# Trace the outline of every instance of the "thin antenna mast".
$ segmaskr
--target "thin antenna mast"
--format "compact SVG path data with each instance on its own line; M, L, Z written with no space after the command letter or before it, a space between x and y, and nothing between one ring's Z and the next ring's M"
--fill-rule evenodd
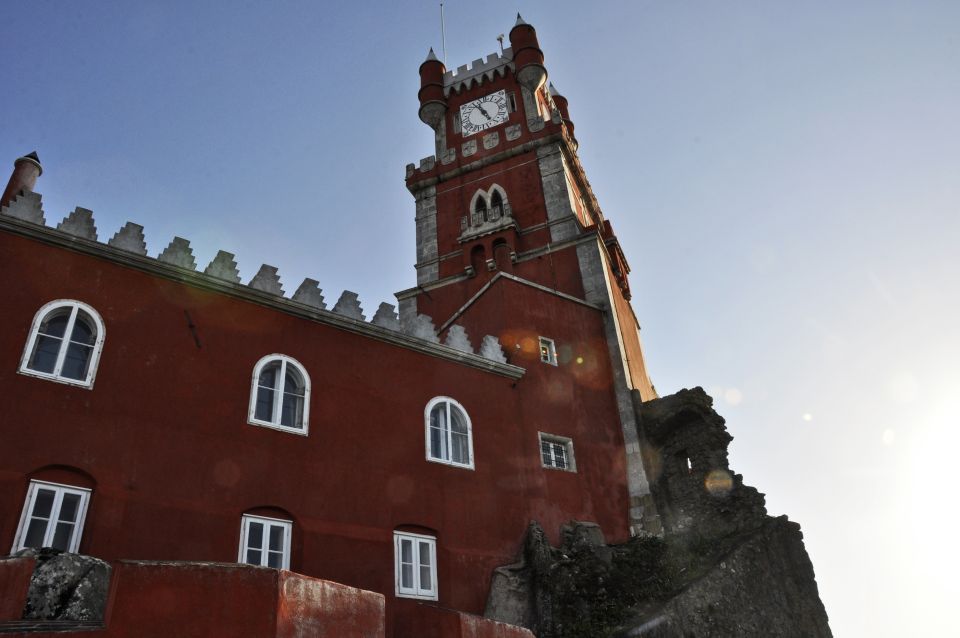
M445 34L444 11L443 9L444 5L443 0L441 0L440 3L441 32L442 40L442 46L443 62L446 67L447 61L445 41Z

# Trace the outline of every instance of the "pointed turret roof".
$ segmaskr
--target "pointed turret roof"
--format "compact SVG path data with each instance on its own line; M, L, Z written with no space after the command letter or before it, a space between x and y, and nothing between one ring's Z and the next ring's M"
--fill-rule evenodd
M554 83L550 82L548 87L549 93L552 97L558 96L562 96L556 89L553 84Z
M439 61L432 47L430 47L427 58L426 58L425 62L434 61Z
M514 26L517 26L528 25L529 27L528 23L523 20L519 12L517 14L517 18L516 22Z

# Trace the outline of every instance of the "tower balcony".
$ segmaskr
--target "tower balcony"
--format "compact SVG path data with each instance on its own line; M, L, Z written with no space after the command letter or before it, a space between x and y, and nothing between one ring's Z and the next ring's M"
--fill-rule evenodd
M510 204L505 202L486 209L475 211L461 217L461 234L458 239L461 243L511 227L520 230L512 215Z

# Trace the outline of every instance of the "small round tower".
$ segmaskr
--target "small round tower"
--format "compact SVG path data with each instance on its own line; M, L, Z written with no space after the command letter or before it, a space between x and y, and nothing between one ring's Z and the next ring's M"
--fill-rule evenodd
M516 24L508 34L512 49L516 76L521 85L533 92L542 87L548 74L543 64L544 60L543 53L540 48L535 29L530 24L526 23L518 12Z
M432 48L431 48L426 59L419 68L419 72L421 80L421 87L418 93L420 103L419 114L420 119L434 130L441 124L447 109L447 105L443 89L443 77L446 70L444 64L436 56Z
M566 126L570 137L576 140L574 133L574 125L569 114L568 100L561 94L556 89L552 82L549 85L549 93L555 105L560 112L563 122Z
M14 161L14 170L0 200L0 206L7 206L23 190L33 191L38 177L42 174L42 168L37 153L34 151Z

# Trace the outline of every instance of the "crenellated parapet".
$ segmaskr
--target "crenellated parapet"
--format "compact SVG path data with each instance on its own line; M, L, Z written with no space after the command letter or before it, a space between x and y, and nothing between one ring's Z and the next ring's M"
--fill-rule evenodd
M154 257L149 256L142 226L129 221L104 243L99 241L93 211L79 206L53 228L47 226L39 193L21 189L0 212L0 227L104 258L122 262L157 274L230 294L240 294L254 301L263 301L288 311L402 346L409 347L516 378L524 374L522 369L509 364L497 338L490 335L483 337L479 351L474 349L464 329L457 324L447 330L446 341L442 343L433 319L423 314L414 314L401 320L392 304L382 303L368 322L356 292L343 291L332 309L328 310L318 280L305 278L290 298L286 296L277 267L264 263L249 282L242 284L236 259L233 253L220 250L203 270L199 272L193 250L188 239L176 236Z
M508 69L513 70L513 49L507 46L501 54L495 52L487 55L485 59L477 59L468 65L461 65L455 70L446 71L443 75L443 87L445 95L449 96L452 92L458 93L471 88L486 81L491 81L498 77L504 77Z

